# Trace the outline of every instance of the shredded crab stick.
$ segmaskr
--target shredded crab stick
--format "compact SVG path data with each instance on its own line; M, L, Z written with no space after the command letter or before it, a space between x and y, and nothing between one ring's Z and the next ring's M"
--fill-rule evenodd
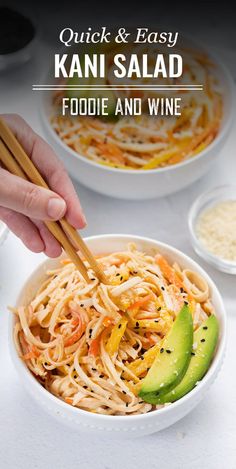
M173 325L182 304L188 302L193 318L195 331L207 317L215 313L211 302L210 291L204 279L196 273L177 265L170 265L162 254L149 255L140 251L131 242L124 251L100 256L99 261L104 269L106 277L110 279L109 285L93 281L89 285L79 276L73 263L62 261L60 268L47 272L47 277L29 303L12 310L16 317L14 335L17 351L35 377L50 392L70 405L95 413L111 415L134 415L148 412L160 407L145 402L138 396L143 380L151 367L166 335ZM88 275L92 275L92 271L88 268Z

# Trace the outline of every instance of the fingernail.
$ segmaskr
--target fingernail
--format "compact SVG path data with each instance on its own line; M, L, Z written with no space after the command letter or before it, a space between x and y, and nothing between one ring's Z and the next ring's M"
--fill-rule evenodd
M81 214L81 219L84 226L86 226L87 225L87 221L85 216L83 212Z
M47 210L48 216L51 218L56 220L62 218L66 210L66 204L64 200L60 198L51 198L48 203Z

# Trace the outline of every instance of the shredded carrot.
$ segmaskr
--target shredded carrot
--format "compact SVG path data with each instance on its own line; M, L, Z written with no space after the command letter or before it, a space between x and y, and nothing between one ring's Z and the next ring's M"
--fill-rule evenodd
M76 318L72 320L72 325L74 326L78 326L79 322L80 324L80 319L78 318Z
M111 318L112 317L106 316L105 316L103 320L103 323L104 327L108 327L113 324L113 322Z
M130 312L134 314L136 314L140 308L144 306L149 302L151 301L152 297L152 295L150 294L147 295L141 298L135 302L128 308L128 312Z
M71 263L73 262L69 259L63 259L59 262L63 265L66 265Z
M19 337L23 352L24 351L29 351L29 345L26 340L24 334L22 330L19 333Z
M170 164L175 164L179 162L188 155L192 152L207 138L209 134L214 133L215 135L218 131L219 124L218 120L215 120L212 124L208 125L204 131L200 134L191 140L191 144L187 145L185 149L172 157L169 161Z
M64 345L66 347L73 345L73 344L79 340L82 335L84 331L84 328L82 323L80 320L80 323L77 329L69 338L65 340Z
M89 355L91 355L95 357L98 356L100 349L100 345L101 333L99 336L91 341L89 348Z
M29 352L25 354L24 354L22 358L25 360L29 360L34 358L38 358L40 355L40 353L38 349L33 344L32 347L31 347Z
M31 350L31 352L26 353L28 354L23 355L23 357L21 357L25 360L29 360L33 358L35 358L34 355L34 354Z
M98 141L96 144L98 149L102 152L101 153L108 157L112 160L120 163L124 163L125 160L123 154L122 150L116 145L112 143L105 143Z
M183 284L181 280L178 276L174 269L171 267L163 256L159 254L158 253L155 257L155 260L158 265L160 268L165 278L168 280L170 284L174 284L175 286L179 288L183 288Z
M143 98L144 94L143 91L137 90L131 90L130 95L131 98Z
M35 357L39 357L41 354L41 353L35 345L32 345L32 350L35 356Z
M65 400L66 403L72 405L73 403L73 399L72 399L68 397L66 397Z
M150 345L154 345L157 343L155 342L157 341L153 340L151 332L146 332L145 336L146 334L146 336L149 341Z

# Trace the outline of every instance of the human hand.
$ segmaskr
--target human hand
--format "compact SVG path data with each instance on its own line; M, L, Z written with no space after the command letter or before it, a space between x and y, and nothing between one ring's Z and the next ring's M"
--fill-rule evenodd
M56 257L60 255L61 251L61 247L58 242L49 231L42 220L57 220L65 216L70 224L77 229L82 229L86 224L86 220L76 193L72 183L60 160L58 160L53 150L41 137L34 132L31 128L20 116L13 114L6 114L1 116L7 123L26 152L47 182L51 190L39 187L12 174L0 167L0 219L8 226L11 231L15 233L31 251L39 253L44 251L49 257Z

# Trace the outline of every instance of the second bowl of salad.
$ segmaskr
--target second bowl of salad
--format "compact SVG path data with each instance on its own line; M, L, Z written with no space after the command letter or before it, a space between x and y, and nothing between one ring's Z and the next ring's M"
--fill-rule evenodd
M193 41L185 39L177 52L183 56L184 71L179 79L150 79L126 80L128 89L112 89L103 91L99 80L95 79L93 84L101 88L96 91L73 90L77 79L71 78L53 83L57 85L69 85L71 89L60 91L43 92L41 112L45 131L48 139L63 160L65 165L73 177L86 186L100 193L120 198L141 199L164 196L179 190L192 183L203 175L211 166L218 156L227 136L232 118L233 102L233 81L226 69L215 57ZM85 93L101 97L109 95L109 118L62 115L61 104L63 97L82 98ZM173 89L166 94L169 98L182 97L181 116L150 116L147 110L149 99L163 99L164 91L147 87L154 84L170 85ZM142 101L142 114L137 116L115 118L113 114L114 108L110 103L117 98L123 100L138 96ZM174 91L174 87L189 84L193 86L202 84L203 90ZM107 70L107 76L104 80L103 86L115 86L111 65ZM106 53L111 64L114 56L117 52L117 45ZM152 49L151 60L160 52L160 47ZM126 57L133 53L134 46L127 45ZM137 52L141 59L147 51L140 48ZM134 88L136 82L145 88L138 90ZM45 82L50 83L51 70ZM72 52L79 52L74 48Z

